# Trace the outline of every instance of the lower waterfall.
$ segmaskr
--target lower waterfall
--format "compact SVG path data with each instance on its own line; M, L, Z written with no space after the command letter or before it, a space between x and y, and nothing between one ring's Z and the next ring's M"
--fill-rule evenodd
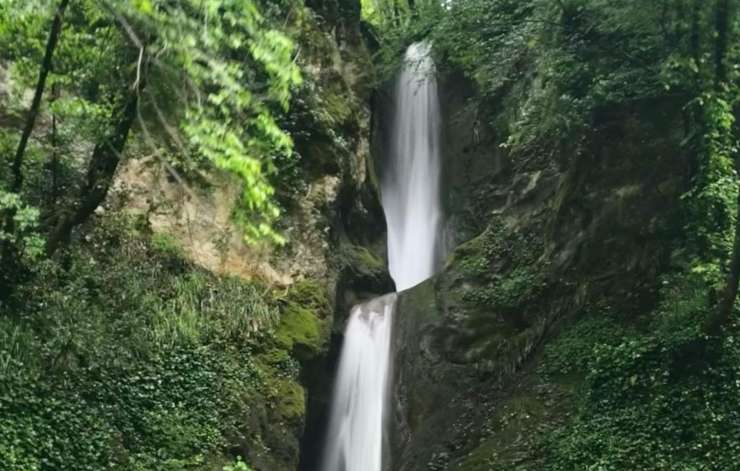
M388 257L390 271L398 291L408 289L430 277L435 273L442 257L439 239L441 220L440 188L439 105L434 64L430 55L430 44L422 42L413 44L407 50L402 71L396 84L393 134L381 181L382 202L388 226ZM332 404L321 471L380 471L384 468L383 457L390 371L392 366L390 349L396 294L392 293L369 301L353 308L346 328Z
M376 471L382 468L382 443L387 382L389 373L389 355L391 335L391 317L396 298L396 294L389 294L353 308L346 330L344 347L341 356L329 427L331 439L328 443L323 470L328 471Z

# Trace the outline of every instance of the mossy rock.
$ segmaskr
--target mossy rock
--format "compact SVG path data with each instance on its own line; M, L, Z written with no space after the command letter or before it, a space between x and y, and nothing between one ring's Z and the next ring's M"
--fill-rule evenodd
M471 277L481 277L488 273L488 260L485 254L485 246L487 238L487 234L485 232L466 242L455 249L450 258L447 266L454 267L458 267L461 274Z
M277 386L276 393L273 399L275 400L275 411L280 418L291 423L301 423L302 425L306 410L305 390L295 381L285 380L278 380L276 383Z
M366 247L355 245L343 245L341 251L341 256L345 265L357 273L367 276L377 276L382 274L386 269L384 262L381 258L374 254Z
M352 306L375 297L395 290L395 286L383 259L372 252L366 247L349 244L345 244L340 246L334 262L338 265L339 279L337 285L337 300L336 311L339 315L335 319L334 327L338 332L343 330L343 315L349 312Z
M367 247L349 244L341 246L339 257L340 263L344 272L351 281L350 285L357 289L365 288L367 291L379 293L383 293L394 290L387 267L383 259L370 251Z
M328 125L337 126L343 126L349 122L353 116L357 114L358 108L357 104L349 98L351 94L345 82L341 79L333 81L323 91L321 98L323 102Z
M306 279L294 283L289 289L285 298L289 301L296 303L305 308L312 310L316 316L322 319L331 316L332 310L328 293L326 287L323 283L316 280Z
M296 469L298 457L299 443L305 422L306 406L305 390L298 381L299 367L287 349L277 340L265 339L269 343L274 344L255 356L255 362L258 368L260 381L257 395L251 399L249 413L247 419L251 434L246 443L247 457L260 469L282 471Z
M280 320L274 332L274 338L278 348L288 352L301 362L306 362L314 359L326 349L327 345L332 311L327 290L323 284L315 280L303 280L295 283L284 293L277 300L280 305Z
M281 347L294 354L299 361L307 361L316 357L324 349L328 335L327 322L319 318L315 312L302 306L295 302L289 302L281 314L281 319L275 334L275 339Z
M544 398L532 393L527 393L510 398L502 404L500 410L488 422L485 427L489 431L488 436L482 439L479 445L467 453L466 457L448 467L453 471L508 471L512 469L519 469L517 465L532 458L532 452L536 447L537 429L547 418L548 409Z

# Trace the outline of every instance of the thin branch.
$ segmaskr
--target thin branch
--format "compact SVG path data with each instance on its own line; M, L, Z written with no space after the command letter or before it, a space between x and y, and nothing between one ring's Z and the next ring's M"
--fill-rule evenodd
M157 157L164 167L192 199L195 200L195 195L188 185L172 165L162 155L155 143L141 114L140 109L137 113L137 120L142 131L146 142L152 149L153 155Z
M141 72L143 59L144 57L145 49L143 46L139 48L139 56L137 62L137 66L135 82L134 81L133 88L134 90L138 90L139 85L141 80Z
M151 90L149 90L148 94L158 119L168 134L175 143L180 150L184 152L186 151L186 147L182 141L177 131L167 120Z
M118 23L124 30L129 38L134 44L137 48L141 49L144 48L144 44L133 29L131 25L108 1L102 0L101 2L105 9L107 9L111 15L115 18Z

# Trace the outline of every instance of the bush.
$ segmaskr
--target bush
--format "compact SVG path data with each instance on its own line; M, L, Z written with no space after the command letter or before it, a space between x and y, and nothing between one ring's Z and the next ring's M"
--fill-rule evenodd
M738 325L733 325L719 338L706 337L701 327L707 314L706 289L700 276L689 275L667 278L662 292L662 302L651 318L644 320L640 330L627 329L612 316L593 316L579 321L547 349L546 368L551 374L579 373L583 381L575 398L576 412L568 421L543 435L546 470L563 471L577 469L622 470L703 470L734 469L740 446L740 348L737 341Z

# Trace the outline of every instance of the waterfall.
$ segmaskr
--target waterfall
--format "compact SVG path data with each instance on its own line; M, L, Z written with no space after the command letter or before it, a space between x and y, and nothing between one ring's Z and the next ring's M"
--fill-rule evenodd
M391 329L391 314L395 304L395 294L390 294L353 308L345 333L345 340L340 360L331 414L330 431L323 471L381 471L384 413L389 365Z
M388 228L388 251L389 269L399 292L412 287L433 275L441 258L439 243L441 216L439 189L440 183L439 117L440 113L434 63L429 54L430 48L429 43L415 43L408 48L405 59L405 66L397 82L395 116L390 155L385 164L381 181L382 201Z
M433 275L441 259L439 239L442 212L440 206L439 108L434 64L429 54L430 46L426 43L415 43L407 49L403 69L397 81L393 134L390 149L381 180L382 202L388 226L388 249L389 269L399 291L412 287ZM384 427L390 370L390 350L392 317L397 295L393 293L354 307L347 324L334 392L327 439L321 471L381 471L383 464Z

